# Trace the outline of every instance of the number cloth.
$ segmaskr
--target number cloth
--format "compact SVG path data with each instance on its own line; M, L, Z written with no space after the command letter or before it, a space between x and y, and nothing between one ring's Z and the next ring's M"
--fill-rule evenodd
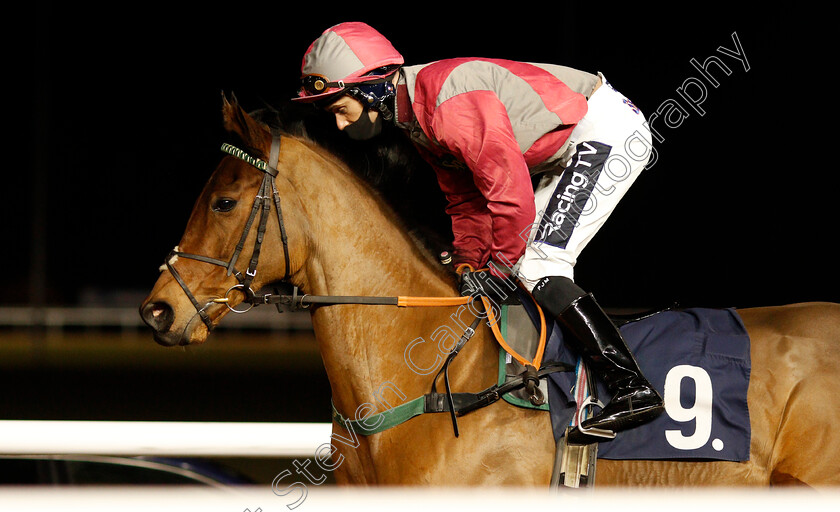
M665 400L666 412L650 423L619 433L613 441L600 443L598 456L607 459L700 459L742 461L749 460L750 424L747 396L751 366L749 337L738 314L732 309L695 309L668 311L622 326L621 331L643 372ZM569 393L574 383L574 374L556 373L549 376L549 403L555 439L560 439L574 413L573 395ZM561 330L555 327L547 343L545 361L558 360L572 362L577 359L571 348L563 344ZM598 397L606 401L610 395L605 386L598 382Z

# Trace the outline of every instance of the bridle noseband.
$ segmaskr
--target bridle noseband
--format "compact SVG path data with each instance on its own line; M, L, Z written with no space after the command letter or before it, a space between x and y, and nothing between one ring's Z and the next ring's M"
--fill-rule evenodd
M264 173L262 182L256 196L248 219L232 255L227 261L211 257L183 252L176 246L166 257L165 266L190 300L208 330L213 330L212 321L206 310L209 306L219 303L225 304L231 312L243 313L254 307L256 295L251 286L257 270L257 266L271 208L273 201L280 230L281 241L284 249L285 269L283 281L289 280L290 272L290 259L287 236L282 214L280 198L274 180L278 174L278 170L264 161L253 157L233 145L225 143L220 147L222 151L247 163ZM202 305L196 298L173 265L177 258L184 258L220 266L227 269L227 276L233 275L239 283L229 288L223 297L211 299ZM244 273L236 269L235 265L244 247L245 242L259 213L259 218L255 243L249 264ZM234 290L238 290L244 294L249 307L244 310L237 310L229 305L229 293ZM280 147L280 136L275 136L272 140L268 162L278 162Z

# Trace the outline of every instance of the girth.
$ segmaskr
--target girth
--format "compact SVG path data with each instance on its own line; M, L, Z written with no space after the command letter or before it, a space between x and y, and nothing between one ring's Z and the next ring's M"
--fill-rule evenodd
M376 414L360 419L350 419L341 414L336 407L332 404L332 419L339 425L360 435L372 435L394 427L419 415L430 413L448 413L452 419L454 433L457 438L459 434L456 418L493 404L507 394L523 388L535 379L539 380L554 372L573 372L575 366L560 362L549 362L537 371L531 367L520 375L507 381L502 385L493 385L477 393L444 391L442 394L433 390L424 395Z

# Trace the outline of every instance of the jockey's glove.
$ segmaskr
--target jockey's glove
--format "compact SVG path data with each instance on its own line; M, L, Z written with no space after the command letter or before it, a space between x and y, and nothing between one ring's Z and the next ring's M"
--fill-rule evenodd
M469 268L458 269L459 277L459 292L461 296L486 297L492 301L497 305L508 304L515 304L520 302L516 293L517 285L511 277L504 278L495 275L488 270L473 270Z

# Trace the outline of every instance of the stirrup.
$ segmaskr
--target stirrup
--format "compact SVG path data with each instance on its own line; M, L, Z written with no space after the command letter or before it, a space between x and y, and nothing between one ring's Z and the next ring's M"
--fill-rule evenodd
M591 396L587 396L578 409L576 415L576 427L579 434L589 437L607 440L611 440L616 437L616 433L610 430L594 427L590 428L586 428L583 426L583 422L586 418L583 417L586 407L595 406L604 409L604 404L599 400L595 399ZM597 442L597 439L593 439L592 442ZM571 432L572 428L568 431Z

